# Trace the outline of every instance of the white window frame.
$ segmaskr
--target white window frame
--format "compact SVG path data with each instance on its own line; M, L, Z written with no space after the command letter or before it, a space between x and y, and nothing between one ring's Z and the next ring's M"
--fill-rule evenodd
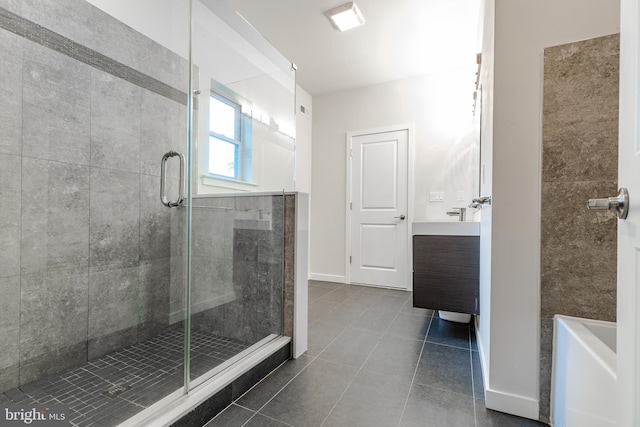
M232 107L235 111L235 116L234 131L236 138L230 138L224 135L211 131L211 123L209 123L209 137L218 139L226 142L235 145L234 176L221 175L210 172L209 157L207 157L207 174L212 177L219 179L231 179L240 181L244 181L245 176L244 163L242 160L242 154L244 150L243 123L242 106L234 100L212 90L209 99L210 106L213 100L219 101ZM210 139L207 143L209 144L209 155L211 155L211 146Z

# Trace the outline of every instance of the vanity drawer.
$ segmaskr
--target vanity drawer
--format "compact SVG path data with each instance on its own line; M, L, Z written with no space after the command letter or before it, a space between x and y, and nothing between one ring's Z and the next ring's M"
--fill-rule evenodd
M416 235L413 239L413 261L414 265L413 280L414 293L413 298L415 307L444 310L472 314L479 314L479 236L468 236Z

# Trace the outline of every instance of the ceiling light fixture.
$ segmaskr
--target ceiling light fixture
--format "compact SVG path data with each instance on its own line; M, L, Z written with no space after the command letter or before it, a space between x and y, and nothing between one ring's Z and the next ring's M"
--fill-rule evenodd
M325 14L335 28L340 31L344 31L363 25L365 20L361 12L355 3L356 2L350 2L331 9L325 12Z

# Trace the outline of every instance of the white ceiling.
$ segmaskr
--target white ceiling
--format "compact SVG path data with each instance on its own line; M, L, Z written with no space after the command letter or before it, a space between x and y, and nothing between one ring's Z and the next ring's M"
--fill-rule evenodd
M298 66L297 83L312 95L316 95L415 76L475 66L479 0L356 0L366 20L365 25L342 33L334 29L323 14L326 10L346 2L338 0L226 0L279 50Z

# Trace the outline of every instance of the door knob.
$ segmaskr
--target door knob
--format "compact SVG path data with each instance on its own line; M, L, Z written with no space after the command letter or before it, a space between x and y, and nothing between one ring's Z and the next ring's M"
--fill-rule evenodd
M402 214L398 216L393 217L395 218L399 218L400 220L404 220L406 218L404 214Z
M629 206L629 194L627 188L620 188L618 196L598 199L589 199L587 203L587 208L591 210L612 210L617 211L618 218L623 219L627 218Z

